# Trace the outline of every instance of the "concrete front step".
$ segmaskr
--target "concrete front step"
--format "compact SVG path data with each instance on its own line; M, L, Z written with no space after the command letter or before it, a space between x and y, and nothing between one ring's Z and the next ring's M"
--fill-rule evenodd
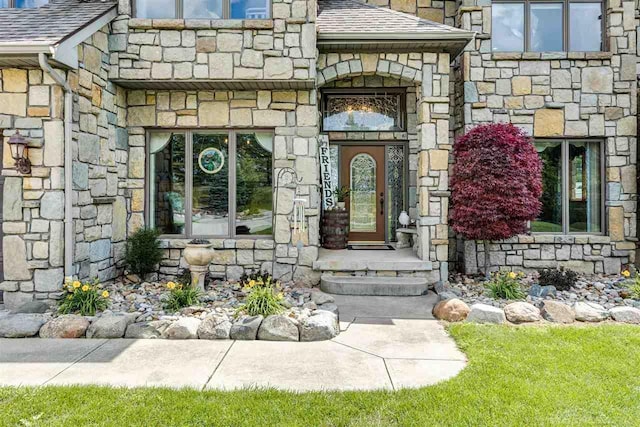
M426 278L414 277L385 277L363 276L336 276L325 274L321 276L321 290L330 294L347 295L397 296L416 296L424 294L428 291L428 283Z

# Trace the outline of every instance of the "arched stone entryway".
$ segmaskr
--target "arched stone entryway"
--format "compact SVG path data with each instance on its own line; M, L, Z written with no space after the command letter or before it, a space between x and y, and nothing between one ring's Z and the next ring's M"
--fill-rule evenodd
M419 241L418 257L432 263L434 271L440 272L435 279L448 280L448 157L452 146L449 135L449 87L450 55L446 53L321 53L318 58L317 87L321 88L337 81L359 77L375 75L399 80L406 85L414 85L416 89L416 105L417 119L415 123L418 151L418 163L416 176L417 222Z

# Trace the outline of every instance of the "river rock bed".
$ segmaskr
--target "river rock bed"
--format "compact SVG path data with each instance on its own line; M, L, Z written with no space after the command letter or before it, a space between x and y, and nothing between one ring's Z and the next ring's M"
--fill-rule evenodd
M0 337L12 338L38 336L45 338L155 338L178 339L225 339L285 341L314 341L330 339L339 334L338 309L331 296L316 289L295 286L291 283L282 285L283 304L286 308L281 314L269 316L247 316L236 313L246 295L240 284L221 281L212 282L200 299L200 305L184 308L177 312L169 312L163 307L169 294L165 283L139 281L126 279L103 285L103 289L110 291L109 308L95 316L59 315L55 309L42 302L33 301L16 312L0 311Z

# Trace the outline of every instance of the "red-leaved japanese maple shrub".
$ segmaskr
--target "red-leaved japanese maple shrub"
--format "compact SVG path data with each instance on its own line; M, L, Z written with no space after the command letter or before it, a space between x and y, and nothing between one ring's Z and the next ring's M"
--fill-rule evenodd
M489 241L505 239L527 231L527 221L534 220L540 211L542 189L541 174L542 166L540 158L530 138L514 125L501 123L477 126L458 139L454 146L454 160L453 173L451 178L452 204L450 219L454 231L469 240L483 240L485 249L485 274L488 279L490 266L489 258Z

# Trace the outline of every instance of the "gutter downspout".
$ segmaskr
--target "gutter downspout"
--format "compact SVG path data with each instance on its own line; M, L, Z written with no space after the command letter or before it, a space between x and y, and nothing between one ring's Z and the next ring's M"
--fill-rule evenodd
M41 69L47 74L59 85L63 88L65 93L64 106L64 242L64 270L65 278L70 279L73 277L73 256L74 238L73 234L72 191L73 186L72 175L72 166L73 162L72 151L72 120L73 94L70 86L65 77L54 71L48 61L47 55L43 53L39 53L38 58Z

